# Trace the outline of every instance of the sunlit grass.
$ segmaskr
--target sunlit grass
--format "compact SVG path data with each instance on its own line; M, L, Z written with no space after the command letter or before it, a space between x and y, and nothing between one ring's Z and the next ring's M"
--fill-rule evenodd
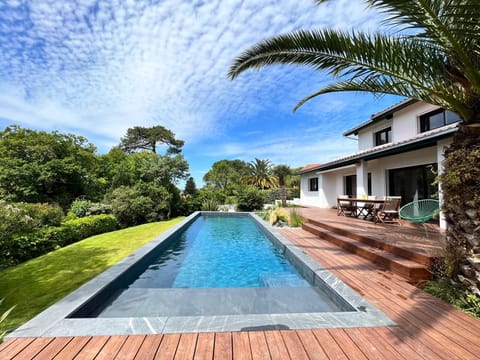
M0 298L4 298L0 311L17 305L2 324L2 328L9 331L19 326L33 317L109 267L115 264L134 251L155 238L160 234L183 219L177 218L168 221L146 224L117 231L94 236L34 259L27 262L0 272Z

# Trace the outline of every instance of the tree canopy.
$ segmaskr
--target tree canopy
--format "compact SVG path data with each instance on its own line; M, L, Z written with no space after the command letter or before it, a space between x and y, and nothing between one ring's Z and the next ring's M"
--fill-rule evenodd
M97 161L95 155L96 148L83 137L70 134L50 133L22 128L18 126L9 126L0 132L0 197L9 201L42 202L57 203L65 207L77 196L88 194L96 187L96 178L92 175L96 172Z
M194 196L198 193L198 191L193 177L189 177L186 182L183 194L185 195Z
M248 170L247 174L243 177L243 181L247 184L253 185L261 189L266 189L278 187L278 178L274 175L273 170L272 163L268 160L264 160L255 158L255 160L248 163Z
M241 182L241 178L246 174L248 170L248 164L241 160L236 159L234 160L224 160L218 161L213 164L211 169L204 175L203 179L207 185L211 186L215 188L224 190L233 185L239 185Z
M180 153L185 141L174 138L176 134L162 126L158 125L150 128L136 126L127 130L127 134L122 138L119 147L123 150L129 153L140 151L150 151L157 154L157 145L165 145L168 147L167 154L176 154Z

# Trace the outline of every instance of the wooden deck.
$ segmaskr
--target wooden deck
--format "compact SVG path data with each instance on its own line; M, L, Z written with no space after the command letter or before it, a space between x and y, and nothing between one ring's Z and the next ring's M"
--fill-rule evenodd
M416 284L431 278L431 271L439 262L443 262L444 241L445 237L436 224L428 224L429 230L427 235L421 225L403 221L402 225L396 224L375 224L374 222L350 217L338 216L335 209L321 209L312 207L299 209L307 222L301 227L322 239L327 240L344 249L371 261L376 264L401 276L411 283Z
M23 338L9 340L0 346L0 359L193 359L406 359L478 359L480 352L480 321L461 312L416 288L391 272L381 269L367 260L346 251L303 230L285 230L280 232L299 246L319 263L328 269L376 306L399 325L394 327L335 329L323 329L213 333L91 337Z
M342 230L357 234L360 237L369 237L383 243L393 245L398 248L429 257L442 257L445 246L445 235L440 231L439 226L433 223L427 224L428 232L428 238L425 234L424 228L420 224L416 224L406 221L402 221L402 226L395 224L383 224L351 217L337 216L336 209L324 209L312 207L298 209L302 215L308 219L316 220L334 227L341 228Z

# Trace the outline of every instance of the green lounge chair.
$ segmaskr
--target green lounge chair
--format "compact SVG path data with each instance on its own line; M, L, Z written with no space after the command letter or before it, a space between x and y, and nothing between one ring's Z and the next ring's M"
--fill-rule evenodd
M400 218L416 223L420 223L423 225L427 238L428 236L428 232L425 223L431 219L435 216L440 212L440 204L438 200L432 199L421 199L423 200L414 201L405 205L400 209L399 214Z

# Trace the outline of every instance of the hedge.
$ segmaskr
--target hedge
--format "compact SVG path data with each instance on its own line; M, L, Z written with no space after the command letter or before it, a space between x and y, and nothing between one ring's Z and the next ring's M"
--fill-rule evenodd
M25 234L16 234L0 240L0 255L1 267L11 266L44 254L56 249L81 240L91 236L116 230L119 226L115 216L111 215L95 215L67 221L60 226L52 227L44 227L33 232Z

